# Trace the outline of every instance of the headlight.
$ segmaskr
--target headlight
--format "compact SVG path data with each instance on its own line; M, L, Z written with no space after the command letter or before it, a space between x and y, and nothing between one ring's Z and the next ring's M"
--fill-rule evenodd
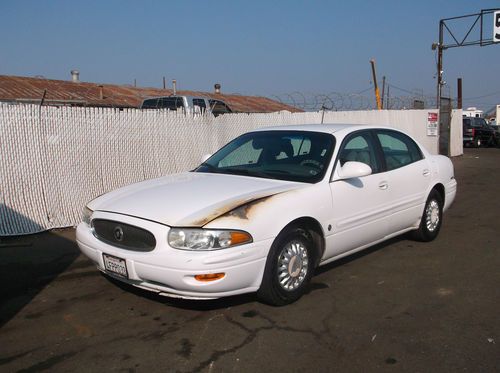
M169 231L168 238L168 242L171 247L184 250L200 250L205 251L222 249L243 244L253 242L252 238L249 233L242 231L218 230L192 229L190 228L173 228Z
M93 211L87 207L84 207L83 212L82 221L89 226L90 226L91 214L92 216Z

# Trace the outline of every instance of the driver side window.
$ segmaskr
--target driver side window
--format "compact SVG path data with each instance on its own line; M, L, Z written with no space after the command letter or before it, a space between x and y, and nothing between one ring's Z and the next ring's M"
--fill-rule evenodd
M339 162L342 167L347 161L354 161L364 163L371 167L373 173L379 172L379 167L375 153L374 148L370 134L367 132L359 132L348 137L339 153Z

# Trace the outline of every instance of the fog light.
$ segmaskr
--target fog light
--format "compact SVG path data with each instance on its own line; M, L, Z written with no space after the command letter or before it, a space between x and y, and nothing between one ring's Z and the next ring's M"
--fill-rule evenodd
M211 274L206 274L196 275L194 276L197 281L205 282L209 282L218 280L223 278L224 276L225 278L225 273L215 273Z

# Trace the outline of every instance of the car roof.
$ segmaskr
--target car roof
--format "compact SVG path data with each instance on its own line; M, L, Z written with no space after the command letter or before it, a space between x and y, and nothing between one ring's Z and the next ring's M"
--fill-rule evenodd
M385 128L384 129L398 130L384 125L379 126L356 124L301 124L299 125L287 125L279 126L267 127L256 129L251 132L260 131L308 131L326 133L330 133L330 134L342 132L350 132L363 129Z

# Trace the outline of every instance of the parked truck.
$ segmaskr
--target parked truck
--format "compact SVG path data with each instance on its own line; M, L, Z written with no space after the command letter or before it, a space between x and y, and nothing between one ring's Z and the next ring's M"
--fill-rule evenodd
M177 95L175 96L170 96L154 97L143 100L141 107L143 109L166 109L176 111L180 109L185 112L200 113L209 112L216 116L227 113L231 113L232 111L228 105L224 101L210 98L189 96L181 96Z

